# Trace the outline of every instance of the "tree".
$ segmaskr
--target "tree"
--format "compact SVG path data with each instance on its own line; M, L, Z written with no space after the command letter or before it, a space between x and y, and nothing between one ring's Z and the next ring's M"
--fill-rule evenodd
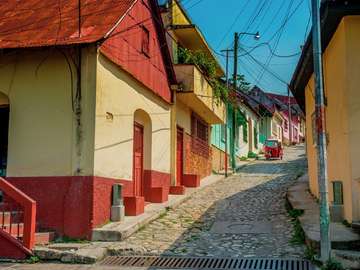
M237 77L237 81L236 86L237 84L237 90L242 92L247 93L250 89L250 83L246 81L245 75L241 74L238 74ZM233 79L230 79L230 82L233 86Z

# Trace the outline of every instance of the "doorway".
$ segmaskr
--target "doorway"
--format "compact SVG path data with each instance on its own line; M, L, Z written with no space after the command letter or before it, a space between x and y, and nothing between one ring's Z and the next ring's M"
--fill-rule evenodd
M253 124L251 118L249 118L248 121L249 137L249 152L253 152Z
M8 144L9 124L9 105L7 104L1 105L0 103L0 177L5 177L6 175L7 164L8 148Z
M176 178L177 185L180 186L182 185L183 171L184 166L183 153L184 146L183 143L184 134L183 129L178 127L177 130L177 151L176 160L177 164L176 173L177 177Z
M144 142L143 144L144 136L144 127L140 124L136 122L134 122L134 136L133 157L133 167L134 195L137 196L144 196L143 174L144 152Z

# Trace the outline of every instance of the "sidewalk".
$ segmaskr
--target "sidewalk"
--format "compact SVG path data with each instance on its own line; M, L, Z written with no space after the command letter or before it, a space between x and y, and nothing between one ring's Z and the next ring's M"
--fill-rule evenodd
M107 224L101 228L93 229L93 242L83 243L65 243L51 244L46 247L36 247L34 252L42 261L60 261L64 263L69 263L92 264L102 259L106 256L110 255L126 253L139 253L139 247L128 245L115 245L113 244L121 242L151 222L157 219L166 213L170 209L174 209L203 189L215 183L225 180L224 175L212 175L201 180L201 185L197 188L187 188L185 195L169 195L168 202L160 204L150 204L146 206L144 214L134 217L125 217L125 221ZM252 162L248 162L241 165L242 167Z
M206 187L225 178L221 175L212 175L201 180L200 187L196 188L186 188L186 191L184 195L169 195L169 199L166 203L158 204L153 203L146 206L144 214L137 216L126 216L124 221L120 222L111 223L106 225L101 228L95 229L93 231L92 237L93 241L111 241L109 242L121 241L127 238L145 225L156 219L167 212L168 209L176 208L180 204L191 197L192 195Z
M317 249L320 247L320 234L319 207L314 198L309 192L308 177L309 176L305 175L299 179L297 183L288 190L287 194L287 198L292 207L296 209L304 210L304 214L298 218L305 233L306 243ZM331 222L330 227L330 235L333 249L337 249L344 250L344 249L355 250L360 248L360 236L351 229L352 228L347 227L341 223L337 223Z

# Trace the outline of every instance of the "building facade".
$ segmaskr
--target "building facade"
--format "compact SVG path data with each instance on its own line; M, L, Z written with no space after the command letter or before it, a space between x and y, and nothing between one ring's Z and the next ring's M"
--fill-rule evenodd
M47 23L26 28L15 34L10 31L0 37L1 58L0 91L0 117L2 128L1 139L1 172L8 182L35 200L37 204L37 227L41 230L53 230L59 235L65 235L74 238L90 238L92 229L109 222L112 203L112 189L115 184L122 184L122 197L127 215L143 214L145 201L157 203L166 201L171 186L171 106L173 99L171 88L176 82L169 53L166 47L160 45L167 41L156 0L143 1L94 2L80 7L82 14L93 13L94 9L107 11L104 21L100 22L97 16L78 17L78 13L71 14L58 33L43 25L59 25L57 9L40 10ZM23 9L20 4L12 10L14 16L21 22ZM14 27L13 21L0 17L5 30ZM76 1L68 0L60 8L78 5ZM82 22L79 29L76 22Z
M178 54L185 51L190 54L199 53L205 58L216 64L216 73L219 77L223 75L223 71L211 51L207 43L199 29L191 21L179 2L175 0L170 0L162 8L162 16L165 26L169 31L167 41L179 87L174 91L174 101L171 109L172 119L172 171L172 189L176 193L180 192L183 186L199 186L199 180L212 174L212 159L213 155L211 145L212 136L211 129L211 125L224 123L226 116L225 107L223 102L215 97L213 86L210 79L202 68L195 63L189 63L184 61Z
M325 48L323 53L324 73L324 90L327 103L325 108L326 122L329 199L331 206L331 214L334 221L341 221L346 220L351 223L360 222L360 169L358 165L358 159L360 152L359 140L360 136L360 124L358 120L360 116L360 95L358 90L359 78L357 71L360 64L360 56L358 52L360 45L359 37L360 33L360 5L354 1L347 4L340 2L323 4L324 14L328 14L324 19L323 27L329 29L323 39ZM315 91L310 38L309 37L292 80L292 87L294 95L306 112L306 132L309 180L311 193L318 197L319 195L317 148L317 140L314 91Z

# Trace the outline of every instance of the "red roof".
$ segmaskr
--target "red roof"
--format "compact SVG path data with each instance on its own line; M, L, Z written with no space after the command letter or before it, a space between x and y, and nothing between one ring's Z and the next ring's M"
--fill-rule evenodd
M270 98L279 100L281 102L285 104L288 104L288 96L275 94L271 93L266 93ZM297 104L297 102L295 98L294 97L290 97L290 102L292 105Z
M0 7L0 48L36 47L40 46L59 45L65 45L77 43L90 43L102 39L123 17L131 7L136 0L34 0L2 0Z

